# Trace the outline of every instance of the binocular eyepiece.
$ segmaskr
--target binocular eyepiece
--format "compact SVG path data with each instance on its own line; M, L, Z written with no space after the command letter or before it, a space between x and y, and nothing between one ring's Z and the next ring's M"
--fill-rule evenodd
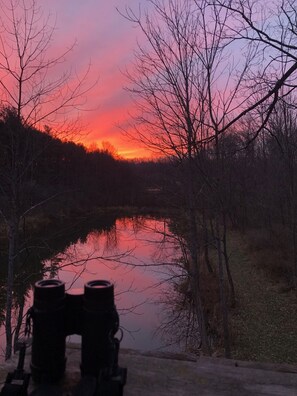
M34 382L56 382L63 377L66 366L66 336L76 334L81 335L81 377L90 376L108 379L118 375L119 371L124 370L118 367L119 340L115 336L119 328L119 317L114 302L114 285L107 280L95 280L87 282L82 289L76 289L65 292L65 283L56 279L49 279L36 282L34 292L34 299L31 313L33 324L31 371Z

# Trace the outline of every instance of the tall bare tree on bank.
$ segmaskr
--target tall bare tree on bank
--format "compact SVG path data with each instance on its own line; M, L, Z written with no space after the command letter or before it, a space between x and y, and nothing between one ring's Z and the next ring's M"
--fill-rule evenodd
M1 1L0 34L0 94L2 109L2 122L6 123L6 131L9 135L6 152L10 154L9 163L10 169L3 169L1 180L1 192L9 204L9 208L4 206L0 208L0 213L7 227L8 246L7 294L5 323L6 331L6 358L11 357L13 340L12 317L14 269L18 260L19 250L19 235L20 221L32 210L43 202L31 202L25 198L27 181L34 161L41 153L33 151L29 140L23 141L26 128L38 127L41 131L46 124L46 131L64 138L72 134L77 123L79 109L83 103L85 95L91 87L87 80L88 70L81 75L75 73L71 71L62 71L58 77L54 74L73 48L73 45L57 56L52 46L55 27L51 25L50 16L44 16L36 0L11 0Z
M230 280L230 273L227 260L223 263L226 251L222 244L226 242L226 216L224 186L224 167L221 143L223 136L240 129L240 123L248 116L253 118L253 132L248 143L254 140L266 125L278 101L284 95L280 89L286 84L289 90L295 89L294 80L297 68L296 58L288 53L294 30L290 36L285 32L294 26L292 10L288 17L285 11L283 19L272 8L270 16L280 23L281 41L269 36L272 26L258 19L259 25L253 22L254 10L250 2L239 1L173 0L149 0L151 11L137 14L130 9L126 10L126 17L138 26L148 42L138 47L134 71L128 76L133 84L131 91L137 97L138 113L134 127L135 137L151 148L169 156L173 155L179 159L184 171L185 190L187 201L187 209L190 225L190 241L189 246L191 261L189 273L200 325L203 352L209 351L206 320L203 307L199 277L201 268L199 260L201 247L197 237L197 199L201 198L203 190L211 191L216 224L214 228L217 245L219 278L226 356L230 356L230 344L224 279L225 269ZM204 168L201 153L206 150L216 161L215 173ZM255 1L259 6L255 13L263 3ZM279 12L284 12L285 8L279 8Z
M150 48L143 47L138 49L135 73L129 76L133 83L132 92L140 97L139 104L139 111L140 117L136 119L135 127L137 132L137 136L149 146L169 156L173 155L179 160L183 173L184 188L189 222L189 275L191 290L195 304L197 317L200 328L201 344L204 353L210 353L209 342L207 334L207 323L201 290L201 270L203 265L200 261L202 246L198 239L197 198L203 196L196 189L205 189L210 182L204 173L203 164L203 156L199 156L205 149L205 142L209 137L209 129L206 122L209 118L208 100L208 81L205 60L198 50L209 52L205 45L205 34L204 27L206 15L206 8L201 14L194 2L188 1L150 1L154 11L154 15L145 14L143 20L130 10L127 17L138 25L146 37ZM218 34L223 49L226 44L222 40L219 20L212 35ZM216 41L209 48L210 52L218 47ZM210 61L217 62L217 58Z
M257 73L250 74L249 79L257 88L251 102L252 106L247 107L245 114L252 113L259 122L253 138L257 137L259 132L268 125L268 121L275 109L279 112L277 105L280 100L285 101L296 88L297 66L297 27L296 16L297 2L288 0L271 3L268 8L264 0L249 1L235 0L219 0L214 2L218 6L228 10L231 16L229 23L229 28L237 42L245 42L255 53L260 63ZM294 249L296 245L296 210L292 211L292 238ZM293 285L297 286L297 266L296 253L294 257Z

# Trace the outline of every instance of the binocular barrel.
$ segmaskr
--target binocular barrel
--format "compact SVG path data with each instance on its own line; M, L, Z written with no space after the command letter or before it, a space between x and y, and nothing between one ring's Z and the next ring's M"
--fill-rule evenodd
M59 280L52 279L48 280L42 280L35 283L33 306L33 311L32 315L33 319L32 352L31 369L33 381L40 382L54 382L60 380L64 373L66 364L65 351L65 283Z
M82 358L81 367L82 375L98 375L100 370L113 370L116 363L117 345L114 337L119 328L119 317L114 304L114 287L110 282L102 280L95 280L87 283L84 288L84 294L83 311L84 317L82 331ZM106 373L107 375L112 373Z
M81 370L82 376L90 375L95 376L102 375L107 377L117 370L117 365L119 346L119 341L114 337L119 328L119 317L114 302L114 285L107 280L94 280L85 284L84 289L76 289L65 292L65 283L55 279L37 281L35 285L32 313L33 323L31 371L34 382L55 382L61 379L65 371L66 363L65 353L66 349L66 336L74 334L82 335L81 348Z

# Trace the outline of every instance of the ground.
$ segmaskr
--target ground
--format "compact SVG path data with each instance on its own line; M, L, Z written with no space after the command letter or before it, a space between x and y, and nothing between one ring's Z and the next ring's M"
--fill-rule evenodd
M167 356L143 354L137 351L121 350L119 362L120 366L128 369L127 383L124 387L124 396L221 396L295 396L297 388L297 367L286 365L258 364L224 359L189 356L180 356L167 354ZM72 395L71 390L80 379L80 345L72 345L67 347L67 356L66 375L63 381L54 385L63 391L63 396ZM7 371L16 366L16 356L10 362L0 365L0 381L4 381ZM53 385L43 385L43 390L50 394ZM26 367L28 368L30 360L30 351L27 352ZM31 380L29 392L37 387Z
M229 240L230 264L234 280L237 297L237 306L231 315L231 332L234 340L233 349L233 357L237 359L279 363L283 362L290 363L297 363L297 296L296 291L292 290L284 292L285 289L281 280L278 282L270 277L266 270L262 269L255 261L255 253L247 243L244 237L236 233L231 233Z

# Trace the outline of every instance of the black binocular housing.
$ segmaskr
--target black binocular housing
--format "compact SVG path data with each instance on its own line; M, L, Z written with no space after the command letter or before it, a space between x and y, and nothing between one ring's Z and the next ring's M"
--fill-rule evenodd
M107 378L115 374L118 368L119 341L115 336L119 328L119 317L114 302L114 285L107 280L95 280L85 283L84 290L76 289L65 292L65 283L56 279L49 279L36 282L34 292L34 298L32 310L33 327L32 348L31 369L32 377L35 382L56 382L63 377L66 365L66 336L76 334L81 335L81 376L102 376Z

